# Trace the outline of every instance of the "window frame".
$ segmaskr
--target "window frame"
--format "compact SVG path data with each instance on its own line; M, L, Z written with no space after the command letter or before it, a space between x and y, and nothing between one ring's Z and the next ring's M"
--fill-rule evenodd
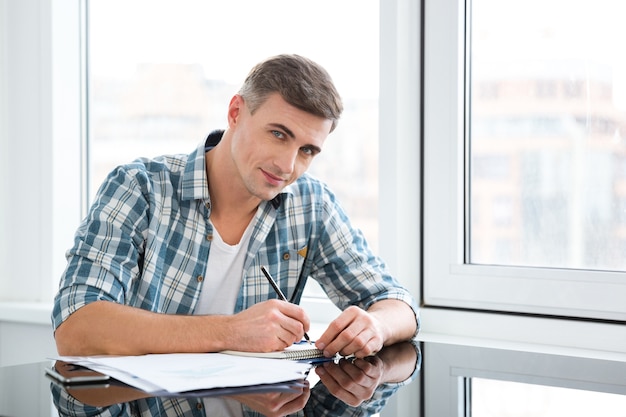
M467 88L469 69L465 48L466 34L465 28L472 23L465 17L472 1L458 0L425 0L424 91L424 253L424 303L428 306L452 307L500 312L509 312L613 321L626 321L626 308L622 302L626 297L626 276L622 272L530 267L476 265L468 264L465 245L468 228L465 213L469 212L466 193L468 173L466 165L468 149L465 144L469 116Z

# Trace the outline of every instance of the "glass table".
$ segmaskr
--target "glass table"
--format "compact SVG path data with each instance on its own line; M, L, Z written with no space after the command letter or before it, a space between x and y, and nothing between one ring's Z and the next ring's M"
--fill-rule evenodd
M421 365L421 352L418 344L406 342L387 347L375 356L363 359L344 359L320 363L310 370L306 379L285 383L243 387L232 389L216 389L172 394L156 397L114 380L103 383L67 386L59 384L44 374L53 361L5 367L0 368L0 417L67 416L279 416L287 415L300 416L342 416L378 414L395 394L417 379Z
M526 347L497 347L464 343L438 343L430 342L403 343L385 348L377 356L358 361L346 360L328 363L311 371L305 380L286 385L245 387L234 391L214 390L154 397L114 381L105 386L67 388L57 385L45 376L45 368L51 362L45 362L0 368L0 417L69 416L367 416L377 415L384 416L430 417L434 416L485 417L507 416L524 417L601 415L605 417L622 417L626 415L626 354L613 352L587 352L571 350L533 350Z

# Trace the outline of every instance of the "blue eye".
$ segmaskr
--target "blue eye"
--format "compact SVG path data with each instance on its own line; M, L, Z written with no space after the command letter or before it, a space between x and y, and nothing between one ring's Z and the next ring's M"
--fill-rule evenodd
M275 137L280 139L284 139L285 135L281 132L276 130L272 130L271 132Z
M314 156L319 152L316 148L308 146L304 146L306 147L302 147L301 150L305 155L310 156Z

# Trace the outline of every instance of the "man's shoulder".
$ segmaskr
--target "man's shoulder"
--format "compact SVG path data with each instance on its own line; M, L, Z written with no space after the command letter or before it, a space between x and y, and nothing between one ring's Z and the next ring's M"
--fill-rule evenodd
M307 173L302 175L293 183L284 190L287 194L291 194L298 198L313 198L313 199L321 197L325 193L330 193L331 191L326 183L319 179Z
M192 183L195 177L196 163L193 152L192 154L172 154L153 157L140 157L129 163L117 166L109 175L105 182L105 186L111 193L112 187L138 187L146 192L150 192L157 189L168 189L172 187L175 189L184 188L183 185L188 177ZM204 174L204 168L200 167L200 168Z
M159 173L163 172L180 173L184 171L189 159L189 155L185 154L173 154L169 155L163 155L150 158L144 157L138 158L132 162L125 165L126 170L131 171L137 171L149 173Z
M151 177L155 179L160 178L164 180L171 177L176 178L183 177L187 171L199 169L204 173L204 166L197 167L195 166L203 161L197 162L198 149L189 154L180 153L178 154L165 154L153 157L140 157L131 162L118 166L117 169L125 172L129 175L135 177Z
M301 205L311 205L315 206L333 204L337 203L335 195L329 186L323 181L307 173L305 173L294 182L283 190L283 201L287 201L296 206Z

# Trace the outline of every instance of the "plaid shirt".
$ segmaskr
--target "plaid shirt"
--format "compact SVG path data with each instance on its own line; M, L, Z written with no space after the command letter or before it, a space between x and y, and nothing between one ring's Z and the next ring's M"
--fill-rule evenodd
M215 145L221 139L221 132L215 132L191 154L164 156L153 159L139 159L110 173L101 187L85 219L77 230L73 247L67 253L68 263L55 298L52 320L55 329L71 314L84 305L99 300L107 300L156 312L174 314L192 314L198 302L203 282L212 277L206 269L213 232L209 219L211 208L205 164L205 146ZM371 253L360 231L352 227L346 215L327 186L305 174L272 200L262 201L253 220L254 224L244 265L241 285L235 307L236 313L256 303L277 297L260 270L260 265L266 265L285 295L293 302L299 302L306 279L310 277L319 282L333 303L343 310L351 304L366 308L376 301L389 298L402 300L409 304L417 314L417 306L413 297L391 277L382 261Z

